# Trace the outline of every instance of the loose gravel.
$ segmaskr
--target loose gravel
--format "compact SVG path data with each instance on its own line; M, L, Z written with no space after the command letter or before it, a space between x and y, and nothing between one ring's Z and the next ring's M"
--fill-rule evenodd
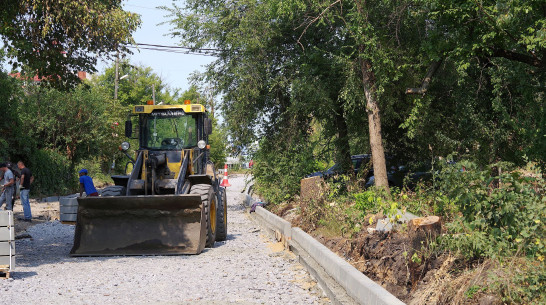
M57 221L42 223L29 228L28 232L33 238L17 240L16 245L17 258L15 271L10 279L0 279L0 299L2 304L199 304L328 304L328 300L291 253L280 250L279 245L265 237L259 228L247 216L242 203L244 196L241 192L244 185L244 176L229 178L231 185L228 189L228 239L224 242L216 242L214 249L206 249L201 255L180 256L76 257L67 256L73 244L74 226L64 225Z

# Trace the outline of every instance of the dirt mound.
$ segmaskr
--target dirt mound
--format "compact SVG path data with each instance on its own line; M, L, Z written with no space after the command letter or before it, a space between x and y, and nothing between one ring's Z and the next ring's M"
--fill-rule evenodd
M412 262L411 257L415 252L410 248L411 240L405 235L397 232L389 233L381 233L377 232L372 234L366 232L362 232L355 239L349 239L337 237L330 238L322 236L315 236L315 238L342 257L343 257L357 269L384 287L390 292L403 301L406 302L410 301L412 292L417 289L421 281L426 278L429 271L439 268L444 258L436 258L432 261L427 261L418 263Z

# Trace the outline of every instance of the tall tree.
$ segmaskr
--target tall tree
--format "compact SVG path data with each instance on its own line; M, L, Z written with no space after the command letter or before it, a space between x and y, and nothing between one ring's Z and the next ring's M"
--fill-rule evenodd
M544 70L543 66L544 40L544 4L540 1L511 1L506 5L497 1L380 1L306 0L272 1L238 0L227 3L215 1L191 0L183 7L172 7L173 36L178 37L186 45L217 50L219 57L208 69L205 78L224 94L224 109L233 140L238 143L252 143L258 138L262 138L261 146L271 150L283 146L284 152L298 146L300 151L308 151L311 122L321 124L325 141L334 140L338 160L349 159L346 151L371 147L376 181L379 186L388 187L385 152L396 155L398 159L430 159L431 155L467 152L484 163L505 160L544 159L540 150L544 145ZM279 157L278 161L287 162L286 173L296 165L287 157ZM261 156L283 156L280 149ZM300 133L291 133L293 128L299 129ZM361 127L368 121L367 131Z
M117 53L129 53L126 43L132 43L132 34L140 24L139 15L124 11L121 6L121 0L85 0L81 1L61 0L2 0L0 4L0 35L9 52L8 54L14 67L21 66L27 67L32 78L36 75L40 78L44 77L58 86L71 86L78 82L77 71L96 72L97 57L113 58Z

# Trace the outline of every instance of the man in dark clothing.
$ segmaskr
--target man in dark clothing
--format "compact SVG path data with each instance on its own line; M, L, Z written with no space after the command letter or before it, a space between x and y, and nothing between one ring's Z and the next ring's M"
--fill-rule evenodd
M20 194L24 215L24 221L31 221L32 217L30 204L29 200L29 196L30 188L31 184L34 180L32 173L29 169L25 167L25 164L20 160L17 165L21 171L20 186Z

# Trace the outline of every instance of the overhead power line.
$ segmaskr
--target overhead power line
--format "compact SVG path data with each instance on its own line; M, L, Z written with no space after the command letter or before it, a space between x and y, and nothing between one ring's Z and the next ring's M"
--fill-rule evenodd
M123 4L126 6L141 8L145 9L154 10L159 10L161 11L162 9L155 7L148 7L136 5L130 4Z
M182 46L174 46L154 44L140 43L134 44L128 44L127 47L138 49L165 52L183 54L197 55L208 56L217 56L223 51L219 49L207 48L193 48Z
M218 56L218 54L213 52L201 51L202 52L197 51L185 50L172 50L160 48L146 47L127 46L131 48L142 50L146 50L164 52L182 54L198 55L205 56Z
M162 47L161 48L181 49L199 50L210 51L214 51L219 52L223 50L211 48L193 48L182 46L174 46L164 45L152 44L140 43L136 43L136 45L141 46Z

